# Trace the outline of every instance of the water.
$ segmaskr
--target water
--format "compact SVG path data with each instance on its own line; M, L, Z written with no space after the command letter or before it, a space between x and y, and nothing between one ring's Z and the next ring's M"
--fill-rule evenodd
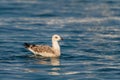
M120 0L0 0L0 80L119 80L120 78L120 21ZM58 59L49 59L38 57L34 57L34 55L30 52L24 48L23 43L26 42L38 44L46 44L51 45L51 36L54 34L60 34L65 40L60 42L61 48L61 57Z

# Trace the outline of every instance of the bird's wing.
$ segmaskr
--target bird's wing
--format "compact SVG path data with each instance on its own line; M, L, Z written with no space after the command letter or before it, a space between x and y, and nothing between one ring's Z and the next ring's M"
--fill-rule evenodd
M32 48L31 49L36 52L41 53L46 53L44 52L49 53L54 53L54 52L50 46L44 45L35 45L30 47Z

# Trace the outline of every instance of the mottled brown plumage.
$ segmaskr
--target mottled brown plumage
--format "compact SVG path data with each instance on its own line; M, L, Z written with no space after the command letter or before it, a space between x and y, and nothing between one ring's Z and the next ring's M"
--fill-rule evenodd
M52 54L56 53L52 50L52 48L46 45L37 45L33 46L30 48L36 52L45 53L43 52L48 53L54 53Z

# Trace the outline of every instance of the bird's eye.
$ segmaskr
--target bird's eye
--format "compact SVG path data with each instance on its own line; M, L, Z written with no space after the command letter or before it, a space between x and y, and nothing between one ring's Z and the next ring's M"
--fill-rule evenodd
M56 36L55 38L57 39L59 37Z

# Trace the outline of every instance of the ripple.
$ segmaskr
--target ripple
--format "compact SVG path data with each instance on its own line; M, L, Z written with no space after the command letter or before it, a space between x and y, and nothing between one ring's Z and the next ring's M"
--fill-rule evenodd
M29 79L27 80L34 79L39 79L64 80L62 79L69 80L119 80L120 63L120 58L119 54L120 44L119 42L120 38L119 33L120 35L120 30L119 26L120 24L119 5L119 1L112 0L110 1L85 1L73 0L65 1L61 0L53 1L45 0L47 1L35 0L10 0L12 1L6 0L0 0L0 8L1 12L0 21L0 59L0 79L5 80L21 79L24 80ZM44 44L48 44L51 45L51 34L60 34L64 38L64 42L60 42L62 55L61 55L60 59L55 59L36 57L31 53L24 49L23 44L25 42Z

